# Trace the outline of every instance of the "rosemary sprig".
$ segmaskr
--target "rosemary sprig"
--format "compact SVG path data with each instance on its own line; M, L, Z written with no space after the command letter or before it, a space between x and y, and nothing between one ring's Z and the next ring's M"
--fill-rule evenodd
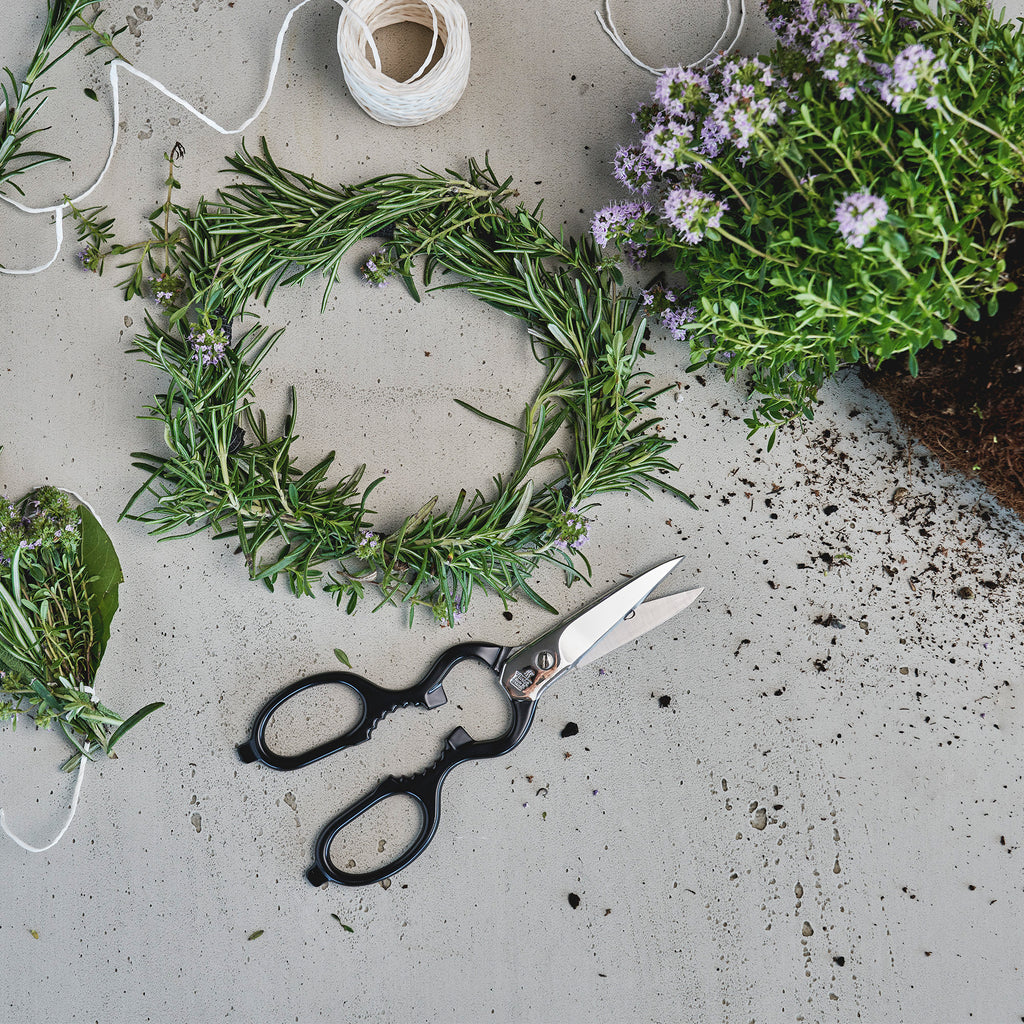
M25 148L30 138L47 129L30 126L52 88L39 83L45 73L87 39L93 37L99 42L90 53L108 46L118 55L112 40L121 32L105 33L95 27L101 11L96 11L91 22L84 17L85 9L94 6L94 0L47 0L47 14L37 47L25 75L20 81L10 68L4 66L0 82L4 115L0 121L0 195L7 185L23 195L23 191L16 179L33 167L55 161L68 161L67 157L46 150ZM70 30L82 33L61 51L53 54L60 38Z
M317 583L352 611L370 581L380 588L383 601L430 607L439 618L452 623L478 587L510 601L520 592L550 608L528 583L540 563L557 564L573 579L590 573L582 548L590 512L601 494L623 490L649 497L656 487L690 500L663 478L677 468L664 457L672 442L654 430L656 394L638 375L645 324L616 267L608 264L590 239L566 239L547 230L537 209L515 204L510 180L498 180L489 164L470 161L468 176L430 171L381 177L337 189L276 165L265 146L259 156L242 149L228 164L245 178L223 190L214 204L201 199L194 209L173 207L180 224L169 271L181 288L166 326L149 317L135 349L169 379L166 392L156 396L147 414L164 426L167 454L135 453L136 465L148 475L124 512L162 537L187 536L207 529L236 537L252 576L271 587L282 575L293 594L309 595ZM504 424L519 434L521 458L511 474L494 476L490 493L462 491L451 510L439 510L434 499L391 531L373 530L367 501L380 478L363 485L364 466L326 488L333 451L310 470L300 470L291 454L297 416L296 396L283 435L272 436L252 397L261 362L280 337L256 321L232 341L231 321L243 316L255 321L249 302L318 274L326 280L324 304L351 245L375 234L387 238L373 268L394 267L416 298L416 262L426 286L462 288L524 323L545 378L518 424ZM539 486L532 478L543 463L557 465L556 482ZM560 428L568 427L573 446L565 450L554 441Z

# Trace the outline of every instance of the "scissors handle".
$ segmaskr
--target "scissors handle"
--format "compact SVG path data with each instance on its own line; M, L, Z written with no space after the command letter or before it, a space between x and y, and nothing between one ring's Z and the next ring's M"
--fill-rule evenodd
M438 657L420 682L406 689L385 689L352 672L332 671L311 675L286 687L268 701L255 720L248 740L237 747L242 762L250 763L257 760L276 770L292 770L308 766L335 752L365 741L382 718L401 707L412 705L432 709L442 706L447 700L442 684L449 671L461 661L471 658L482 662L493 670L506 649L496 645L468 642L452 646ZM270 720L281 707L299 694L314 687L342 684L356 693L362 703L359 721L346 732L299 754L287 755L272 751L267 745L265 735Z
M349 886L368 885L387 878L406 867L424 851L436 833L443 782L449 772L463 762L500 756L512 750L525 736L531 725L537 705L535 701L516 700L512 702L513 722L502 736L488 741L474 741L461 725L449 735L440 758L425 771L402 778L388 777L362 799L345 810L324 827L316 843L313 864L305 875L311 884L319 886L330 880ZM421 814L421 827L414 841L396 858L384 866L363 872L345 871L330 856L330 845L341 831L382 800L395 795L408 795L418 804Z

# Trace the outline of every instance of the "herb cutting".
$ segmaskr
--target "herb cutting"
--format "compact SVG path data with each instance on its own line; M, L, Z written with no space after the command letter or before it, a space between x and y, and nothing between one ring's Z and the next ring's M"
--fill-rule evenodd
M95 698L95 682L118 604L121 568L111 541L93 513L83 505L74 508L67 494L53 487L42 487L16 503L0 498L0 720L16 724L25 717L41 728L55 726L73 748L62 769L69 772L101 754L114 757L114 748L126 733L163 703L152 703L125 719Z
M142 290L147 275L167 320L149 316L135 349L168 378L167 391L156 397L147 414L163 425L168 451L133 456L148 477L128 504L127 515L147 523L160 537L187 536L209 529L236 538L253 578L271 586L282 577L295 595L311 595L317 583L351 612L373 582L388 602L430 608L439 619L453 624L478 588L512 601L519 592L550 609L528 582L539 564L554 564L576 579L590 570L582 549L590 517L602 494L618 491L648 496L656 486L689 500L662 476L676 469L665 457L673 442L655 430L657 392L638 370L646 322L613 261L603 257L591 239L567 239L550 232L535 209L509 203L516 193L485 164L470 163L467 177L450 172L390 175L336 188L276 165L265 145L261 156L243 150L228 161L244 179L190 209L170 202L175 186L172 152L167 202L152 215L153 244L109 246L112 231L99 210L77 211L89 259L99 269L107 255L132 254L126 296ZM363 267L366 280L379 284L396 273L416 298L416 260L428 287L439 273L453 276L435 288L461 288L524 323L545 377L518 424L502 423L520 436L521 461L510 473L494 475L492 494L464 488L452 509L439 510L434 499L393 526L374 524L368 501L381 476L363 486L363 466L328 487L324 483L334 452L309 469L298 466L290 451L296 432L297 395L284 432L275 436L252 399L261 364L283 332L270 332L249 309L250 301L320 274L326 281L324 304L354 243L378 235L385 244ZM556 482L535 486L531 474L544 463L556 466ZM568 451L553 443L561 427L572 437Z

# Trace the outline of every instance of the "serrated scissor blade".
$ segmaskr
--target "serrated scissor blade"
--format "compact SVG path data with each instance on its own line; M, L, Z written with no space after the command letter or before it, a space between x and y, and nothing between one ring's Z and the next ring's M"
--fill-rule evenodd
M563 671L579 664L581 659L610 632L619 628L628 614L638 608L655 588L683 559L679 557L665 562L634 578L594 604L562 628L558 636L558 645Z
M644 602L631 614L610 631L577 662L577 667L585 666L630 642L676 615L695 601L703 591L703 587Z

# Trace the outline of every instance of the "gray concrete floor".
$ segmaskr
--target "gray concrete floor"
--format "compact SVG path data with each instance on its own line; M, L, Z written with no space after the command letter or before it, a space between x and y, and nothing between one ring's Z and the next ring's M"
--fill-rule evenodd
M403 686L452 640L520 641L548 624L542 611L481 600L453 631L387 611L344 617L327 598L299 601L252 585L228 545L204 538L160 545L117 515L140 481L128 453L159 444L151 425L136 418L161 381L125 351L145 308L76 266L70 239L53 269L36 277L0 279L0 484L9 497L48 481L83 493L109 524L126 572L121 608L99 682L102 699L125 711L160 698L168 704L88 774L78 817L60 846L37 857L0 842L0 1018L11 1022L359 1021L546 1022L1015 1021L1024 1013L1019 938L1021 813L1021 525L974 485L948 475L901 434L885 407L847 378L828 387L813 425L784 433L774 451L744 435L742 394L713 375L686 377L685 353L663 338L647 364L656 383L681 382L682 401L662 402L681 467L673 483L695 494L700 512L667 497L606 500L590 533L596 588L678 552L687 556L679 584L708 588L685 618L569 680L543 700L531 736L508 758L461 768L447 783L440 831L429 853L385 888L313 890L302 877L319 826L386 772L413 771L430 763L453 725L497 730L503 711L484 672L467 672L443 712L393 715L366 746L291 776L240 764L233 753L259 705L286 681L331 666L338 646L368 678ZM337 9L326 0L297 15L274 99L247 139L266 134L282 163L339 182L421 165L458 167L483 153L571 233L585 230L592 210L618 195L607 166L651 80L623 59L598 29L591 0L551 4L468 2L474 51L469 90L453 113L421 129L386 129L366 117L345 94L333 45ZM298 387L303 457L338 448L341 464L390 470L376 506L385 519L485 483L511 460L508 438L460 410L454 399L513 416L540 380L521 330L463 296L444 294L417 306L395 288L371 292L351 276L321 317L315 287L278 296L267 321L289 329L264 374L260 401L273 414ZM261 96L285 2L112 3L105 20L132 23L126 55L225 125L242 122ZM130 232L158 201L164 150L183 142L183 199L212 192L232 141L202 127L147 85L122 84L122 145L97 196ZM110 99L102 66L83 57L58 70L47 143L75 159L32 180L29 198L42 204L86 187L102 164L109 138ZM21 728L0 743L0 803L25 839L46 838L65 813L72 783L56 771L64 752L54 737ZM716 38L721 15L715 4L622 3L614 10L624 34L653 62L694 59ZM6 266L40 263L53 246L45 221L2 211L0 237ZM0 55L17 70L37 31L42 0L15 0ZM550 575L537 583L562 611L580 606L588 595ZM758 49L769 36L755 16L744 46Z

